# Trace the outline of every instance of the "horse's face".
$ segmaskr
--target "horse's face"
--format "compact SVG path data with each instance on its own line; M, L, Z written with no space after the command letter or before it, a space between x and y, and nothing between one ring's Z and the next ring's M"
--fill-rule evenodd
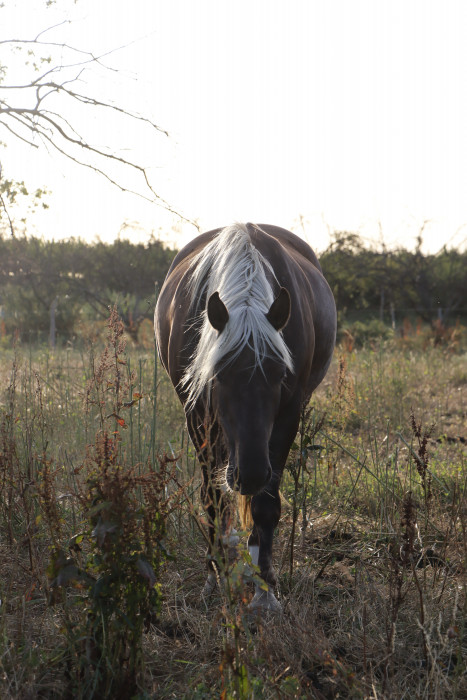
M252 371L252 352L245 350L239 358L219 373L214 383L213 392L213 403L227 443L229 458L226 476L228 485L243 494L253 495L266 487L272 476L269 453L269 443L275 419L279 409L282 384L286 374L285 366L275 360L268 358L264 360L262 367Z
M238 356L218 373L213 385L212 402L226 440L229 456L227 471L227 482L229 486L245 495L253 495L267 487L272 475L269 452L269 444L275 419L279 410L282 388L286 373L285 364L278 358L266 357L260 367L254 367L254 352L246 346ZM267 319L278 332L287 323L290 313L290 296L283 288L267 314ZM221 334L228 320L228 312L217 294L211 297L208 304L208 319Z

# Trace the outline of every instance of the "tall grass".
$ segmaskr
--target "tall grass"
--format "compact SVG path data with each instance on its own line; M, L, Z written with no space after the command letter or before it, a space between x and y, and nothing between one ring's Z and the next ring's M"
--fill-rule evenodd
M200 595L205 579L206 522L199 498L200 476L179 405L163 371L155 365L154 348L127 347L117 316L109 318L108 338L82 352L70 346L55 352L36 345L3 350L0 373L0 546L2 554L0 622L1 697L106 697L267 698L288 697L461 698L466 696L466 516L467 358L460 342L455 348L422 338L394 338L355 349L346 344L337 352L330 373L306 410L282 484L283 514L274 550L283 615L253 619L247 609L256 575L243 549L238 560L218 565L228 580L206 601Z

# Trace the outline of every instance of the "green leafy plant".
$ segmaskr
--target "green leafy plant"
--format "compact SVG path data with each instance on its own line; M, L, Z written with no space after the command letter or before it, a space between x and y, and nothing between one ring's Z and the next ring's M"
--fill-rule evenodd
M165 492L171 477L171 460L163 458L157 471L148 468L144 473L137 473L135 468L122 468L115 459L115 439L105 433L99 436L91 459L93 463L79 498L88 527L86 531L77 533L69 540L67 552L58 548L54 550L49 570L52 603L62 602L65 622L64 629L70 654L71 674L81 697L127 697L137 689L143 667L142 645L144 632L159 614L162 597L160 570L164 560L170 557L165 540L167 518L174 502ZM68 586L75 590L74 594L59 595Z
M80 530L72 535L66 550L59 545L60 534L59 517L51 472L44 466L39 491L44 514L52 534L53 550L48 572L50 583L49 603L62 605L71 679L75 696L127 698L137 690L143 668L143 632L159 614L162 597L160 572L163 562L170 557L165 539L168 515L177 503L176 495L169 495L168 484L172 480L174 459L166 457L160 459L157 467L149 462L128 465L122 462L120 430L126 429L126 422L119 414L137 401L125 402L123 398L135 376L125 373L125 346L122 323L113 307L108 322L108 342L94 368L94 373L87 387L86 397L89 410L96 409L101 426L82 466L76 469L77 485L76 497L81 511ZM115 431L106 428L109 422L114 423Z

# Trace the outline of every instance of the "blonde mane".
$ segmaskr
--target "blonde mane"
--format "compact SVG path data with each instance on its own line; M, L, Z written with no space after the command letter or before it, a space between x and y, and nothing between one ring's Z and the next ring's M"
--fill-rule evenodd
M182 384L188 391L187 403L192 406L203 392L205 388L209 389L213 379L220 370L237 357L246 346L254 352L254 362L252 370L261 365L266 356L279 358L289 370L294 371L291 354L282 336L267 320L266 315L274 299L274 293L269 279L277 279L270 264L253 245L246 224L235 224L220 231L191 262L189 290L196 316L194 322L200 319L200 333L198 345L189 365L184 374ZM229 313L229 319L223 331L219 333L210 325L205 308L199 313L195 309L205 291L207 300L216 290Z

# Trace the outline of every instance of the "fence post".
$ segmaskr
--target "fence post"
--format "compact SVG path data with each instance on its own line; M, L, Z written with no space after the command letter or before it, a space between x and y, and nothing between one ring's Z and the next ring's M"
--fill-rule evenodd
M55 319L58 302L58 297L55 297L51 304L49 312L50 314L49 342L50 347L55 350L56 344L56 319Z

